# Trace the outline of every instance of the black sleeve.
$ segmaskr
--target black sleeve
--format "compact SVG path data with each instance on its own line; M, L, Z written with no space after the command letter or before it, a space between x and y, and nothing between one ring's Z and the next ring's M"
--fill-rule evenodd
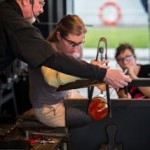
M72 56L68 56L62 53L56 53L54 57L51 57L45 62L42 64L48 67L52 68L61 72L63 72L72 75L93 80L103 80L103 77L104 79L106 73L106 69L102 68L100 68L97 66L90 64L86 63L86 62L74 59Z
M49 42L44 39L39 30L26 21L26 20L19 16L17 18L17 13L7 11L9 12L5 14L7 19L4 18L5 22L5 29L9 43L10 48L12 55L13 55L17 58L27 63L31 69L33 69L41 66L42 65L46 65L46 66L64 73L84 78L95 80L102 80L104 77L106 73L106 69L103 69L93 65L80 61L77 60L70 56L68 56L62 53L60 53L53 49Z

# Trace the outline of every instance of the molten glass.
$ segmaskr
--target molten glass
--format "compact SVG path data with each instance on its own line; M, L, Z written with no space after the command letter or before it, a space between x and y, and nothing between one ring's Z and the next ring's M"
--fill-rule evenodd
M106 99L100 96L97 96L93 98L89 105L88 110L89 115L95 120L99 120L105 117L108 113L108 107Z

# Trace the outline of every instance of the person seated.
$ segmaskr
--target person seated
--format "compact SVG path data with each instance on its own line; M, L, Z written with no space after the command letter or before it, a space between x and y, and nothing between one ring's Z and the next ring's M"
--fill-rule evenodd
M66 126L65 121L65 108L63 102L64 99L69 98L75 98L79 100L83 99L83 96L75 90L61 91L57 92L57 86L65 84L69 82L72 82L81 78L69 75L67 75L57 71L44 66L43 66L39 69L33 70L29 70L29 86L30 100L32 104L35 111L35 115L39 121L45 124L46 125L53 127L62 127ZM71 14L64 16L59 22L53 31L52 31L47 39L55 49L57 51L59 51L68 55L72 55L75 59L80 60L83 58L83 50L82 43L84 43L85 39L85 34L87 31L84 24L82 20L79 16L75 15L69 15ZM108 61L105 61L101 64L103 64Z
M116 49L115 58L120 67L124 70L128 70L128 73L132 79L145 78L150 78L150 64L138 64L137 61L137 57L136 57L134 48L131 44L127 43L121 43ZM149 98L150 98L150 87L142 87L144 86L139 87L133 86L129 86L128 89L128 98L140 99Z

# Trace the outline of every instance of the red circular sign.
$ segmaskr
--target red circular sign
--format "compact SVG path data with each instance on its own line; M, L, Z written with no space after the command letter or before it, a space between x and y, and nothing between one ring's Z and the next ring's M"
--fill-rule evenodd
M109 1L105 3L100 7L100 13L99 15L105 25L115 25L117 24L119 19L120 19L122 15L121 13L121 9L120 7L116 2L112 1Z

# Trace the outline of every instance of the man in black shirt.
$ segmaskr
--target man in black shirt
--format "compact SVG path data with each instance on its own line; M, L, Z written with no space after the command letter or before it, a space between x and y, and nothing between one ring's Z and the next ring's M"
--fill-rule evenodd
M39 30L32 25L35 20L36 16L44 12L43 7L45 3L44 0L6 0L0 3L0 71L4 70L7 67L16 59L18 59L28 64L31 69L37 68L43 65L61 72L72 75L93 80L104 80L109 83L115 88L127 86L131 79L127 76L120 70L116 69L108 69L102 68L100 62L95 62L96 65L89 64L85 62L77 60L70 56L66 56L64 53L60 53L53 49L49 42L44 39Z

